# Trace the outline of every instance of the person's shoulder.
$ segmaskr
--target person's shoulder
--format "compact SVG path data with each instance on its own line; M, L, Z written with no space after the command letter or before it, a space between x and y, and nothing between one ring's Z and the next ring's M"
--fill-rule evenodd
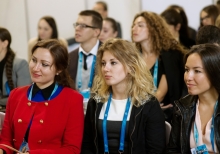
M16 88L15 88L10 92L10 96L19 96L20 98L20 95L26 94L27 91L30 86L31 85L27 85L25 86L20 86Z
M181 98L177 101L175 101L177 105L178 104L184 107L185 108L193 106L194 102L195 104L198 98L198 96L190 95L189 94Z
M33 37L35 38L31 38L28 42L28 44L33 44L37 43L38 39L37 37Z
M70 52L69 53L70 56L77 55L78 55L79 49L80 48L76 48L76 49Z
M60 43L67 47L68 45L68 44L67 40L61 37L60 37L57 39L61 42Z
M17 64L23 63L27 63L28 62L24 59L16 56L14 59L14 63Z
M24 66L28 66L28 62L24 59L20 58L16 56L13 61L13 67L16 71L16 69L20 69Z
M73 89L68 87L64 87L63 89L63 93L67 96L72 98L73 96L74 100L76 98L82 98L82 95L77 91Z

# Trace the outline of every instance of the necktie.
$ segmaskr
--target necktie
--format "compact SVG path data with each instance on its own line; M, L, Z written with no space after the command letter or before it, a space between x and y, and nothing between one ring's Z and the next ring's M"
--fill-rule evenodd
M84 57L84 63L83 67L86 71L87 69L87 62L86 61L88 56L93 55L91 53L88 55L87 55L82 52Z

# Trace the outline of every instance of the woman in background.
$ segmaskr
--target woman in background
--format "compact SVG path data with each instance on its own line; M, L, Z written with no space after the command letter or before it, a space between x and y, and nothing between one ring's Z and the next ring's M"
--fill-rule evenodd
M138 154L157 153L159 154L164 152L165 144L165 123L163 113L157 100L154 95L154 88L152 76L148 70L145 62L141 57L133 43L119 39L109 39L99 49L97 57L97 65L96 69L97 75L94 81L92 91L94 95L89 101L85 118L85 124L82 148L82 154L97 154L106 153L117 154L123 152L123 154Z
M5 119L1 135L0 146L0 154L6 153L11 154L12 153L11 149L13 148L18 150L22 153L29 154L80 154L83 131L84 114L83 113L83 97L76 91L71 88L72 81L67 71L68 61L68 52L65 46L64 46L56 40L44 40L37 43L32 50L32 57L29 66L32 81L35 82L31 85L14 89L11 93L8 100Z
M132 39L135 43L146 63L151 73L154 78L154 84L157 89L156 92L156 97L161 104L162 108L165 110L166 120L170 122L172 115L172 108L174 101L178 99L182 96L184 88L184 82L183 77L184 71L183 62L183 58L185 51L178 41L173 37L169 30L167 25L162 17L161 17L155 13L146 11L140 13L136 15L133 21L132 30Z
M183 8L184 7L182 7L178 5L171 5L166 9L175 9L180 15L182 19L182 26L181 26L182 28L180 30L180 34L185 37L188 38L192 39L194 42L196 39L196 34L197 34L196 30L189 26L188 25L188 21L187 16Z
M106 41L111 38L113 38L117 37L118 32L117 27L117 22L112 18L108 18L108 17L104 19L103 20L103 25L101 33L99 37L99 40L104 43Z
M200 15L200 25L199 29L200 28L206 25L215 25L215 23L216 19L219 14L219 11L216 5L211 5L204 7L201 12Z
M183 25L183 21L181 16L179 12L178 13L176 9L167 9L161 13L161 15L165 20L168 25L170 31L176 40L182 44L185 48L190 49L191 46L195 45L195 41L194 41L188 37L184 34L184 35L180 32L185 31L189 31L186 29L188 28ZM186 28L184 31L183 28Z
M187 154L193 151L196 153L202 153L201 151L208 153L220 153L220 107L219 103L220 85L219 78L220 80L220 47L214 44L200 44L192 47L189 53L186 54L185 61L185 70L184 79L187 86L188 91L189 95L186 96L178 101L175 102L175 107L170 138L167 150L167 153L176 153Z
M65 39L61 38L58 37L58 32L56 23L53 17L49 16L45 16L41 18L38 23L38 37L33 38L29 40L28 45L28 58L30 61L31 57L31 51L33 47L38 41L42 40L53 39L57 39L66 47L68 46L67 41Z
M16 57L14 52L11 48L11 41L12 41L10 33L6 28L0 27L0 88L1 94L0 105L5 106L6 106L7 100L8 97L11 91L12 90L17 87L31 84L31 80L28 67L28 63L23 59Z

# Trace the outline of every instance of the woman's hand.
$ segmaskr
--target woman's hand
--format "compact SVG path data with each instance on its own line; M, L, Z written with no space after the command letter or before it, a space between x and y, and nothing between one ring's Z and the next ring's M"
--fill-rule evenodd
M161 103L160 106L162 110L165 110L169 108L172 108L174 106L171 104L165 105L165 107L163 103Z
M0 149L0 154L3 154L4 153L2 149Z

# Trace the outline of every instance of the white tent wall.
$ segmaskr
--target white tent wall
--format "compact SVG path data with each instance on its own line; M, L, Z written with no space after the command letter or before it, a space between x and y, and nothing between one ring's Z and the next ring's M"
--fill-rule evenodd
M163 12L167 7L173 4L175 4L183 7L187 15L188 21L189 26L190 26L196 30L198 30L198 29L200 22L200 12L204 7L208 5L215 4L213 1L214 0L152 0L142 0L142 10L146 10L158 13L159 14Z
M59 36L67 39L74 36L74 31L73 24L76 20L79 12L86 9L92 9L93 5L98 0L0 0L0 26L5 27L9 30L12 36L12 44L11 46L18 56L27 59L27 43L29 39L33 37L37 37L37 24L39 20L42 16L49 15L54 17L58 26ZM121 23L123 38L129 40L130 40L131 28L132 22L135 15L142 10L152 11L157 13L161 13L165 8L171 4L177 4L183 6L187 14L189 22L189 25L196 29L198 28L199 22L199 14L202 8L207 5L213 4L215 0L152 0L103 0L108 3L109 11L109 17L114 18Z

